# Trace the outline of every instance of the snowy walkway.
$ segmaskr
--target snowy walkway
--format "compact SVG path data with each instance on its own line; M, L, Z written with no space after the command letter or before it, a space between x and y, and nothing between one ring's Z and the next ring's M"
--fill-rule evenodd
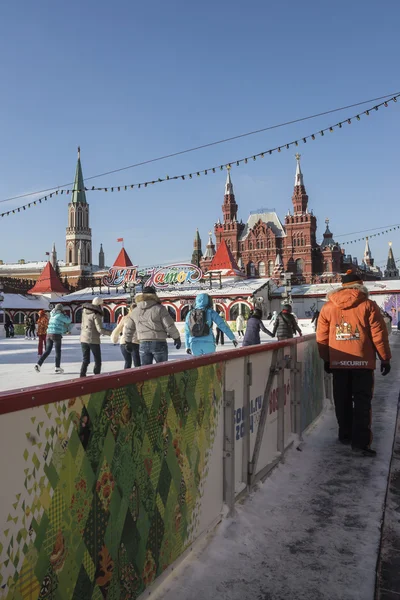
M375 575L380 539L380 532L395 426L400 377L400 336L392 334L391 341L394 356L392 373L384 379L377 371L373 416L374 443L379 455L374 459L353 456L349 448L339 445L336 440L337 430L333 410L328 409L315 428L305 439L301 452L294 449L289 451L285 463L280 465L266 482L239 507L235 517L222 522L209 544L203 551L191 555L154 596L166 600L298 600L370 600L374 598Z

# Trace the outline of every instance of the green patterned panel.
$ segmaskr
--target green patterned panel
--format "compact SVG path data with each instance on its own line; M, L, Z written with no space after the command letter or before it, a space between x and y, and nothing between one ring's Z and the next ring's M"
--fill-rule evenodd
M3 517L0 551L0 600L134 600L184 551L192 539L199 517L199 507L222 402L222 370L220 365L212 365L119 388L75 398L36 409L37 413L30 420L32 429L26 433L26 448L17 448L26 465L20 475L20 490Z

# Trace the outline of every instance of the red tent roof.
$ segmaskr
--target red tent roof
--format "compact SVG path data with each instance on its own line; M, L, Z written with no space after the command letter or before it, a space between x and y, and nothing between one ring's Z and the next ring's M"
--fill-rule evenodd
M228 275L235 275L242 274L240 269L236 261L233 256L231 251L224 240L222 240L213 258L210 266L209 271L213 270L224 271L229 271Z
M132 267L133 265L127 253L123 247L122 246L120 253L119 253L117 258L114 263L113 267Z
M44 268L41 274L35 284L33 288L28 291L29 294L39 294L52 293L67 294L68 292L62 284L49 260Z

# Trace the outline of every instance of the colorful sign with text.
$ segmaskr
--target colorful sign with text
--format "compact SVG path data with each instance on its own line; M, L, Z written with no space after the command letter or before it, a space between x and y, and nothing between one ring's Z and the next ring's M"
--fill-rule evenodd
M107 275L103 277L102 284L108 287L116 287L126 285L134 285L145 281L145 285L149 286L151 285L157 288L165 289L171 286L187 284L193 284L199 281L203 276L201 269L195 265L183 263L154 268L145 272L139 271L137 267L111 267Z

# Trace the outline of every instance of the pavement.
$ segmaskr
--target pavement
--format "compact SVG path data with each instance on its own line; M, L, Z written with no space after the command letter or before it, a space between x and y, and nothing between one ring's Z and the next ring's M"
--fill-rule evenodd
M305 437L300 451L292 447L285 460L259 488L238 505L234 516L224 520L211 536L205 548L194 550L155 593L154 598L165 600L214 600L364 600L374 600L377 583L376 572L379 564L382 589L377 586L377 597L381 600L400 600L400 425L397 425L398 438L392 455L400 382L400 335L392 334L393 367L391 373L384 379L377 370L373 412L374 446L378 453L376 459L352 455L350 448L338 444L336 421L332 407L328 406L313 429ZM391 465L388 504L385 511L389 472ZM385 515L385 526L382 532L382 521Z

